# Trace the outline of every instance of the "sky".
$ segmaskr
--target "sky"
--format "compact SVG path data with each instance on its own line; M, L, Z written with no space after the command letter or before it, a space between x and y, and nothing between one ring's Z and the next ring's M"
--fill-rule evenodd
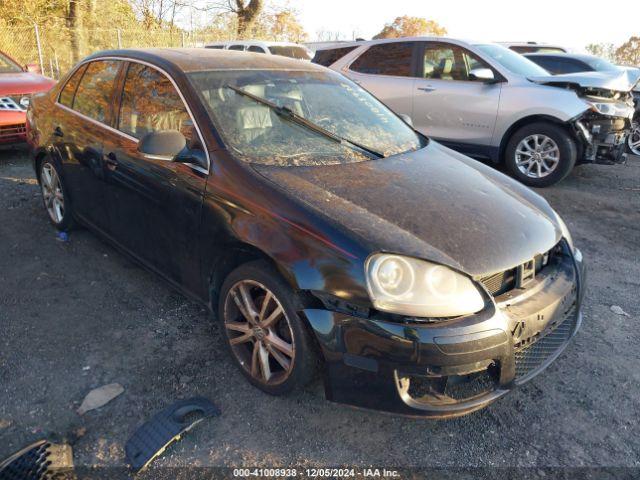
M582 52L588 43L612 43L619 46L633 35L640 36L640 0L616 0L611 2L566 0L536 0L524 2L515 0L486 0L466 1L454 0L438 1L416 0L288 0L288 4L298 13L298 18L310 36L310 40L315 40L319 31L339 32L342 39L352 39L354 35L368 39L380 31L385 24L402 15L417 16L436 21L448 30L448 36L473 40L490 41L533 41L560 44L576 52ZM608 13L606 5L615 5Z

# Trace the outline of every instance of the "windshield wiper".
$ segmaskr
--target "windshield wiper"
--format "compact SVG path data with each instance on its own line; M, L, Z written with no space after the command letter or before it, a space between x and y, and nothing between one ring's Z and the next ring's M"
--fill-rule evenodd
M270 108L280 117L302 126L314 132L322 135L340 144L348 146L353 149L361 150L378 158L384 158L384 154L375 150L333 133L316 124L297 114L287 107L280 106L270 101L258 96L252 94L240 88L230 85L226 85L226 87L241 95L242 95Z

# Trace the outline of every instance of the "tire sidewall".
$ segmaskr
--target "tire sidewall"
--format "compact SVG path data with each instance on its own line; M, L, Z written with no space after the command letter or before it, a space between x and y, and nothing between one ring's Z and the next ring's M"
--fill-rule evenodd
M273 395L280 395L285 394L296 388L306 385L314 377L316 361L309 334L302 320L297 313L300 307L296 298L290 287L282 280L280 276L267 262L257 261L242 265L231 272L226 278L221 287L216 311L222 330L223 339L234 362L249 382L266 393ZM276 385L266 385L253 378L240 362L233 351L226 331L224 315L224 307L227 295L232 286L242 280L252 280L260 283L266 287L276 296L289 320L296 350L291 375L283 382Z
M562 126L546 122L537 122L525 126L519 129L512 135L507 144L505 151L504 163L507 170L512 176L528 186L535 187L544 187L552 185L564 179L572 170L575 165L577 158L577 147L575 142L570 133ZM520 141L529 136L539 134L547 136L553 139L558 146L560 154L559 164L551 174L539 179L529 177L520 171L516 164L515 156L516 148Z
M60 231L68 231L72 229L74 225L73 213L69 196L59 163L54 160L51 156L46 155L39 164L38 176L39 180L43 204L45 208L45 212L51 223ZM43 169L46 164L51 165L58 177L63 195L64 203L64 214L61 222L55 222L53 218L49 215L42 192L42 173Z

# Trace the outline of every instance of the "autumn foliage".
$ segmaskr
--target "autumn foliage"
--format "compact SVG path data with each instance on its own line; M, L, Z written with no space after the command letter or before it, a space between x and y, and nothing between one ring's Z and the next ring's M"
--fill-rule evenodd
M419 17L402 16L397 18L391 23L385 25L381 32L372 38L377 39L408 37L423 36L442 36L447 34L447 30L434 21Z

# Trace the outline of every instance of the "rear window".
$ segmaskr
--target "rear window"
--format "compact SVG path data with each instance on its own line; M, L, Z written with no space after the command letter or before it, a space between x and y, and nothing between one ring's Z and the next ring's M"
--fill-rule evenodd
M266 53L266 52L263 48L259 46L252 45L250 46L249 46L247 50L250 52L261 53Z
M341 58L350 52L354 50L358 46L349 46L351 47L346 47L330 49L317 50L311 62L327 67L334 63Z
M225 47L222 45L210 45L205 47L205 48L214 49L222 49Z
M242 51L244 50L244 46L242 45L232 45L227 48L230 50L235 50Z
M306 60L310 60L310 56L308 52L305 48L297 46L284 46L279 45L275 46L270 46L268 47L271 54L276 55L284 56L296 59Z
M412 73L413 42L396 42L373 45L358 58L350 67L352 71L369 74L411 77Z

